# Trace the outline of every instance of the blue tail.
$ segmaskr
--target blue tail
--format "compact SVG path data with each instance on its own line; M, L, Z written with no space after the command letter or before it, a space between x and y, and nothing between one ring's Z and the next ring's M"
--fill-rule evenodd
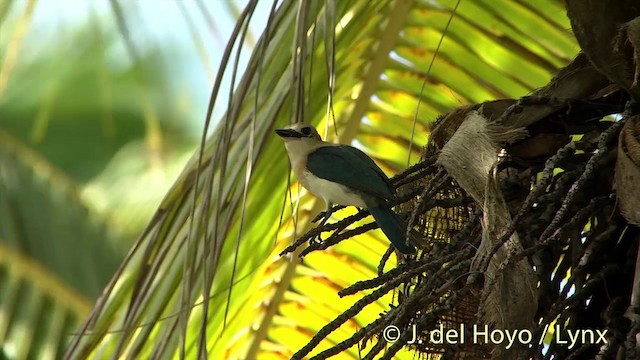
M404 222L394 211L389 208L377 206L379 207L372 207L368 208L369 211L374 218L381 229L385 234L396 249L405 254L410 254L415 252L415 248L413 246L406 244L405 240L406 226Z

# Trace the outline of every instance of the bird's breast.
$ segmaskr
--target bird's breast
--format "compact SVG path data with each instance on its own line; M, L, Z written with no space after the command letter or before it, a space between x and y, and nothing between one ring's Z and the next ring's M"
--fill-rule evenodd
M312 174L306 167L306 157L300 156L292 156L292 151L288 149L291 163L295 176L302 185L306 189L317 197L323 198L326 201L335 204L348 206L349 205L365 208L366 204L360 195L355 191L343 185L320 178Z
M299 181L306 189L316 196L322 198L326 201L335 204L356 206L361 208L365 208L366 204L360 195L355 191L343 185L320 178L314 175L306 169L304 169L299 176L297 175Z

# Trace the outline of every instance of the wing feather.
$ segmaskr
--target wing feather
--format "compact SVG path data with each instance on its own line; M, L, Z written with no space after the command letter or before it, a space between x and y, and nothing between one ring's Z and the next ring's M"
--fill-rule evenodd
M307 162L307 169L316 176L329 181L335 182L366 194L385 199L392 199L394 195L393 189L388 178L372 159L358 149L347 145L341 145L337 146L329 146L321 147L309 154Z

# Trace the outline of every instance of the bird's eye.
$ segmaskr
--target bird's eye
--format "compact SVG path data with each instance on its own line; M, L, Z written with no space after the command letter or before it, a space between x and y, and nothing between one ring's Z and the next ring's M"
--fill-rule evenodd
M301 128L301 133L307 136L311 135L311 131L312 132L310 127L305 127Z

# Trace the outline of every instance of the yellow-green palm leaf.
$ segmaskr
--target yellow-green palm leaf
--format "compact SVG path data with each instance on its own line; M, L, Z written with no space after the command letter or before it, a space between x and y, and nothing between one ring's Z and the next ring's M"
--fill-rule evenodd
M353 282L374 277L380 257L389 245L380 231L373 231L307 256L302 263L297 257L278 257L279 252L310 226L309 222L324 205L289 180L289 166L282 144L272 129L298 120L316 124L327 139L361 146L391 175L407 166L409 143L413 143L410 162L417 161L421 146L426 144L429 126L436 116L458 106L503 97L519 97L546 83L554 71L577 53L561 3L552 0L534 4L524 1L462 2L454 13L456 1L284 1L275 6L265 31L256 45L245 72L237 75L237 86L228 104L224 116L184 170L98 303L66 354L71 357L127 358L176 357L194 358L205 353L211 358L288 358L307 343L319 329L357 301L361 295L339 299L337 291ZM391 293L367 307L318 346L315 353L349 338L355 331L375 320L393 301ZM234 41L240 39L256 3L252 1L240 16ZM231 46L221 70L233 71L235 54ZM451 22L429 74L429 64L451 17ZM359 358L356 345L340 355L346 358ZM227 90L214 87L214 95ZM401 353L401 358L411 358L411 353ZM415 136L411 138L415 118Z

